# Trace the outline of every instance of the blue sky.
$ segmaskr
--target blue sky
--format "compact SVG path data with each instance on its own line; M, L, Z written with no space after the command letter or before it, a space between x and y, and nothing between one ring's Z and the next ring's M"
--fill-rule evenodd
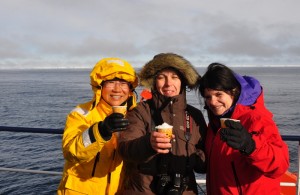
M99 60L104 57L117 57L124 58L136 67L140 67L148 61L156 54L163 52L173 52L184 56L196 66L206 66L213 62L221 62L231 66L240 65L300 65L300 0L231 0L222 1L176 0L113 0L109 1L99 0L88 0L84 1L74 0L1 0L0 12L1 27L0 36L0 69L7 68L91 68Z

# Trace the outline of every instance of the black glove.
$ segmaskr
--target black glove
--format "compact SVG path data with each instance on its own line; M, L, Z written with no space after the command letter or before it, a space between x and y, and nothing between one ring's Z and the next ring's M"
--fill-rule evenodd
M102 137L111 137L112 133L114 132L121 131L125 130L128 125L129 124L128 119L124 118L124 115L119 113L113 113L105 118L105 120L99 123L98 126L100 133Z
M226 128L221 129L220 134L221 139L226 142L229 146L240 151L240 152L244 154L249 155L255 150L255 143L250 133L238 122L237 122L230 120L226 120L225 122Z

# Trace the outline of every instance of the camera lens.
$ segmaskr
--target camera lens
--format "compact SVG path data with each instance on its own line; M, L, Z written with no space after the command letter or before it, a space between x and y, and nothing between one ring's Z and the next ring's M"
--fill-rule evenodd
M175 174L175 176L173 180L175 180L173 182L175 187L180 187L181 181L181 175L179 174Z

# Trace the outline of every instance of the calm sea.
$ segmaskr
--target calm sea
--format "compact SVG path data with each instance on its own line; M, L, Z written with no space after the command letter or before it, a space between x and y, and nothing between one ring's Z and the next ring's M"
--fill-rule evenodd
M65 69L67 70L0 70L0 126L32 127L53 128L63 128L66 116L77 104L89 101L92 97L92 92L89 83L89 70ZM266 106L273 112L275 120L280 130L281 134L299 135L300 126L300 122L299 118L300 114L300 79L299 81L300 68L279 68L263 67L245 68L232 68L236 71L243 75L249 75L254 76L260 80L264 88ZM61 135L30 133L0 132L0 167L20 169L26 169L61 172L63 168L63 159L61 149ZM14 172L0 171L0 194L55 194L61 177L60 176ZM290 150L291 164L290 171L296 171L297 151L298 143L287 142ZM188 99L189 103L203 110L203 103L199 99L195 92L188 92ZM199 73L203 74L205 70L204 68L198 68ZM138 88L136 93L140 94L141 88Z

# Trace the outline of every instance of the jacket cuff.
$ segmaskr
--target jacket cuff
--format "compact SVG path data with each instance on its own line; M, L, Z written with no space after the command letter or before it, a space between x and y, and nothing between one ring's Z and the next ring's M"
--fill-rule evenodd
M111 136L107 137L103 137L100 133L98 128L98 124L96 122L96 124L91 126L90 128L83 132L82 136L83 142L84 147L87 147L92 144L96 142L100 143L104 142L102 143L106 142L111 139Z
M94 125L90 127L88 131L88 134L90 138L92 144L93 143L96 141L93 131L93 127Z
M152 134L148 134L142 138L145 139L143 141L145 144L147 148L146 151L150 151L147 153L152 156L153 155L157 154L157 153L152 147L150 139L151 135Z

